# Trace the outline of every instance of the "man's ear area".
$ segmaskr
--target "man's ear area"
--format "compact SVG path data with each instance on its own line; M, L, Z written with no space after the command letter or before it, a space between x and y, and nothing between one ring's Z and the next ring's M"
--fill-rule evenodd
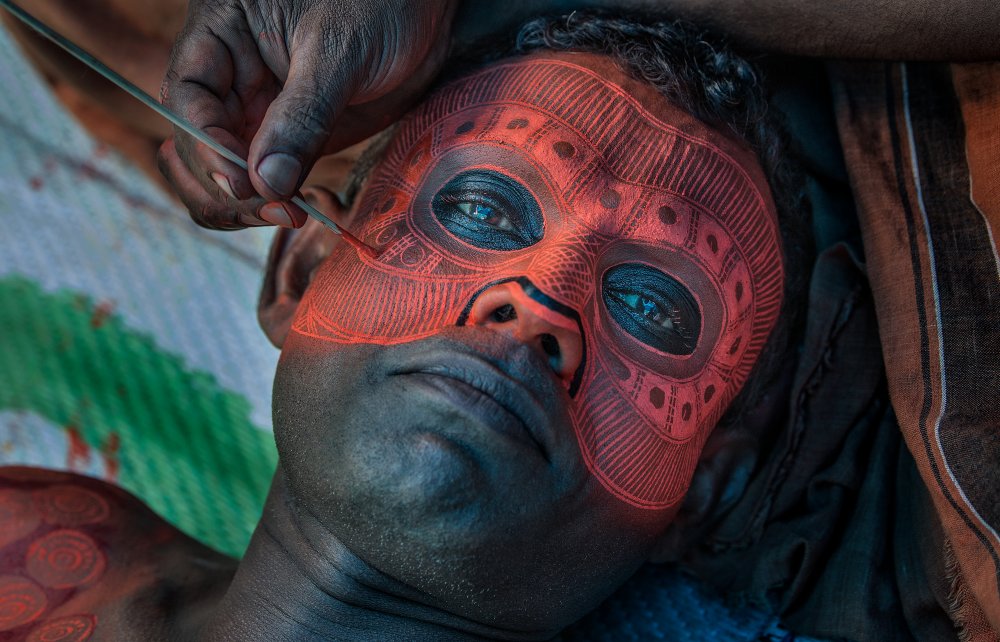
M258 302L257 315L261 327L271 343L280 349L286 337L298 305L316 270L329 255L340 240L338 236L317 220L310 218L300 229L279 228L273 238L265 268L265 274ZM303 195L310 204L339 224L350 220L349 212L332 192L322 187L307 187L302 190Z

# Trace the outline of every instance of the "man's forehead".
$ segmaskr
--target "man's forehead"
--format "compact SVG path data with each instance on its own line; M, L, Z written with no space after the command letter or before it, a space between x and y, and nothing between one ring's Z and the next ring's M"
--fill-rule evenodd
M636 209L659 211L664 221L690 204L707 212L739 236L740 221L775 219L769 189L756 157L746 147L700 121L656 93L654 89L628 77L619 70L601 73L578 63L604 59L593 55L573 54L574 61L549 56L521 58L495 64L439 89L407 119L385 164L402 170L397 176L402 179L425 163L427 153L435 159L461 145L495 142L531 155L539 164L557 178L566 203L582 201L589 205L578 211L593 211L602 218L603 226L617 223L619 231L633 224ZM588 206L596 202L602 206L599 212ZM407 168L402 155L410 156Z
M723 257L727 248L715 240L727 236L741 246L758 238L762 227L777 226L769 189L755 157L749 150L670 103L652 87L628 77L604 57L579 54L560 54L564 58L533 56L495 64L441 88L410 115L385 161L389 183L411 195L426 178L425 170L429 161L440 169L487 165L495 158L498 172L515 171L517 157L529 158L527 165L543 170L557 199L569 206L587 227L614 236L663 241L692 249L698 235L706 237L711 254ZM722 226L717 233L708 224Z

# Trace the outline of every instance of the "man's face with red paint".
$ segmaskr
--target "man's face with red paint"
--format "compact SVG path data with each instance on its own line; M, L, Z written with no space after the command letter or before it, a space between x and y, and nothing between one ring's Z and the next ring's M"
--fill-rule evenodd
M496 64L438 90L404 121L361 198L358 236L381 254L369 259L341 245L322 266L301 304L284 347L275 388L275 429L284 468L295 490L349 547L455 608L472 609L486 619L540 628L573 619L626 578L647 555L681 503L707 436L747 377L779 313L783 280L779 237L768 187L756 160L745 148L682 111L599 56L540 55ZM558 609L539 614L525 598L526 581L548 595L564 590Z

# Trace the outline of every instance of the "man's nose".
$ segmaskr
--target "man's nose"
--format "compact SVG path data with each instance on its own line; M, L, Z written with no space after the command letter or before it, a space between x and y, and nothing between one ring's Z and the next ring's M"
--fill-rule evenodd
M475 325L511 333L516 339L537 349L547 360L558 376L568 383L572 382L584 358L584 346L578 321L530 296L520 282L510 281L492 286L482 292L476 299L469 313L467 325Z

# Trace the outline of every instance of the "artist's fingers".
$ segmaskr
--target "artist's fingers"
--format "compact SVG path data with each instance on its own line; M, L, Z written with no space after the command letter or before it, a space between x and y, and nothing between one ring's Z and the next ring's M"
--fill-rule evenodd
M178 154L174 139L169 139L161 145L158 154L158 164L160 170L170 183L196 223L209 229L224 230L241 229L250 226L267 224L259 220L244 220L239 210L227 204L228 195L221 193L221 188L215 187L213 194L195 178Z
M188 24L176 43L161 93L161 99L167 106L224 146L244 159L248 150L246 142L239 137L245 120L240 98L233 91L237 63L246 64L246 59L236 60L232 51L240 48L241 35L231 22L242 18L215 11L206 11L204 2L194 2ZM252 197L255 193L245 170L222 157L219 153L180 130L176 130L176 149L196 180L211 194L213 185L219 186L229 197L242 200Z
M300 227L307 218L304 212L290 203L268 202L259 197L242 200L232 199L222 192L221 188L213 185L206 189L194 176L179 156L173 139L168 139L161 147L158 154L159 168L175 188L180 199L188 209L193 220L203 227L219 230L233 230L271 224L287 227Z
M332 65L330 59L329 29L314 28L301 30L296 36L296 47L292 49L287 77L281 91L269 106L250 146L249 162L251 184L262 195L271 199L284 199L295 193L328 142L333 124L355 89L355 77L364 65L363 52L354 50L349 46Z

